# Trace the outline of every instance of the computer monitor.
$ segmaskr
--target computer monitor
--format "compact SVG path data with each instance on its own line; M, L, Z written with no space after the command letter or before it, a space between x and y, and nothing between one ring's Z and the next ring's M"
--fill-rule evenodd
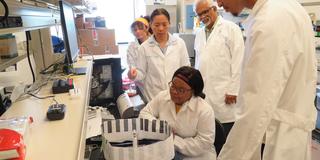
M60 0L59 2L61 19L61 24L63 33L63 37L65 45L65 63L70 66L71 65L75 62L78 55L79 51L77 36L77 31L75 23L73 10L72 5L64 1Z

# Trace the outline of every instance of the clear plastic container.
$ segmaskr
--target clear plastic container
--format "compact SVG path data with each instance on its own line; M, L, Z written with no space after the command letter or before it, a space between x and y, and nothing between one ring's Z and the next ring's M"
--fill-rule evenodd
M28 136L30 131L30 125L33 121L32 117L13 117L15 118L5 119L0 120L0 129L10 129L15 131L22 135L24 144L27 146L28 146L29 140Z

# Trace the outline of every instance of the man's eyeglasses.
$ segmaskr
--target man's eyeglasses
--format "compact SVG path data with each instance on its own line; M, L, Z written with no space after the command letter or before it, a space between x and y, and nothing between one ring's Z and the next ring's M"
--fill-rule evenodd
M187 92L192 90L192 89L178 88L175 86L174 85L172 81L171 80L168 84L171 90L175 90L178 94L183 94Z
M209 8L199 13L197 13L197 15L199 18L204 15L207 15L209 13L210 9L214 8L213 7L209 7Z

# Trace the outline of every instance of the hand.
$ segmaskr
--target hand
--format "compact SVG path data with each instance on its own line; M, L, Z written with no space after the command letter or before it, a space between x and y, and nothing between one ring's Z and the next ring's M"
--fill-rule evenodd
M172 131L173 139L174 139L176 134L174 129L172 127Z
M233 95L230 95L226 94L225 97L225 103L230 105L231 104L235 104L236 102L237 96Z
M134 68L130 68L130 70L128 72L128 78L132 80L134 80L135 79L137 75L137 71L136 68L132 67Z

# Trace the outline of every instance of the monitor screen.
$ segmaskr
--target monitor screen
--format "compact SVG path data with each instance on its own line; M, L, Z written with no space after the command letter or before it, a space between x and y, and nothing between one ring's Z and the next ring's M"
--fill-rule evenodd
M71 65L76 59L78 55L79 51L78 43L77 38L77 32L75 24L74 15L73 10L71 5L61 0L59 2L60 9L61 21L61 22L63 33L63 37L65 45L65 49L66 53L65 58L65 63L68 63L66 64Z

